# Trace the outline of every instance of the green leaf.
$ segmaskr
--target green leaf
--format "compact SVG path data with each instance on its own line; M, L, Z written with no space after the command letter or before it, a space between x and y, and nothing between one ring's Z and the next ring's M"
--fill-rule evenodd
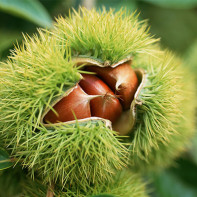
M11 160L8 154L4 149L0 148L0 170L6 169L12 166L13 165L13 161L12 163Z
M195 0L142 0L142 1L151 3L158 6L172 8L180 8L187 9L192 8L197 6L197 1Z
M159 174L155 174L151 176L153 180L153 187L154 193L150 196L159 197L195 197L197 196L197 192L195 188L190 185L185 183L177 176L173 173L169 171L165 171Z
M2 10L13 15L21 17L30 21L38 25L45 27L51 27L52 25L52 20L47 11L42 5L39 1L35 0L0 0L0 10Z

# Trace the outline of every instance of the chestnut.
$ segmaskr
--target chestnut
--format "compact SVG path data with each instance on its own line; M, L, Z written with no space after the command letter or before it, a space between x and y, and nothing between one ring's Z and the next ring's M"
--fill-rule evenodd
M82 74L83 78L79 83L79 84L86 93L90 95L102 95L99 97L95 98L90 101L91 111L91 115L94 116L99 117L110 120L112 123L116 121L120 116L122 112L122 107L119 101L116 97L112 90L105 84L102 80L95 76L90 74Z
M97 117L105 119L110 120L115 127L119 133L119 129L120 121L122 125L123 115L128 111L122 111L129 109L135 93L138 87L138 79L134 71L131 67L129 63L124 63L114 67L101 67L93 65L94 66L86 66L85 69L86 70L94 73L89 74L81 74L82 78L75 87L70 90L66 96L65 96L53 106L53 110L49 110L44 117L44 123L52 123L65 122L77 119L81 119L93 117ZM127 120L124 124L128 124L130 129L131 125Z
M92 97L88 95L83 91L79 85L76 85L68 95L64 97L57 103L53 106L53 107L56 112L55 114L55 112L51 110L46 114L44 118L44 122L48 123L53 123L64 122L68 121L75 120L75 115L77 119L81 119L91 117L90 104L90 99L92 99Z
M86 70L95 72L105 83L109 85L109 87L113 90L120 100L120 101L122 105L125 110L130 108L131 103L134 98L134 95L138 87L138 80L137 76L134 71L131 67L129 63L124 63L114 68L110 67L105 67L105 68L97 66L88 66L87 65Z

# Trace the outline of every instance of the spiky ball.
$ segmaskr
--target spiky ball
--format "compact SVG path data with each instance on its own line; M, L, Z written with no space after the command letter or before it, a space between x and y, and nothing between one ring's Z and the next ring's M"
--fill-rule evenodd
M61 187L77 184L83 192L92 187L102 188L106 182L115 184L113 180L114 174L129 163L134 167L143 168L151 167L160 165L165 166L181 151L188 142L193 132L193 117L192 92L193 83L186 74L187 70L168 52L163 52L154 44L157 40L150 36L145 22L139 22L135 14L130 15L124 10L115 13L111 12L81 9L66 18L59 18L55 24L55 28L50 31L40 31L33 38L26 36L23 45L15 49L8 60L1 64L0 73L1 90L0 95L0 133L4 145L19 162L30 170L31 174L41 178L45 183L54 182ZM80 70L72 59L84 57L98 62L104 65L110 65L129 57L133 59L133 68L143 68L147 74L145 82L137 98L140 105L136 105L137 119L136 124L130 136L123 138L107 127L102 120L90 120L82 123L77 121L73 124L64 124L47 126L42 123L42 117L46 108L52 108L51 102L81 80Z
M9 147L13 155L21 162L23 166L30 168L32 171L32 176L34 176L34 171L37 169L46 182L57 181L64 185L67 182L84 185L97 182L101 182L104 180L109 179L116 169L121 169L126 163L128 152L123 143L120 142L119 137L115 132L106 127L102 121L91 121L81 124L76 122L76 124L63 125L46 128L40 121L46 107L50 105L50 101L60 95L64 94L65 90L75 85L80 79L79 70L71 60L68 48L60 44L56 37L40 32L38 37L26 39L24 45L20 48L16 49L9 61L2 63L1 68L2 77L1 80L1 102L1 133L4 139L5 145Z

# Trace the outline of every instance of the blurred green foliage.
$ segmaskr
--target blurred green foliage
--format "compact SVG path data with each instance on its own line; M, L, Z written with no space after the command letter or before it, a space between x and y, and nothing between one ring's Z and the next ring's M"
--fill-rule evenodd
M162 7L169 8L173 8L178 9L176 8L185 9L192 8L196 6L197 6L197 1L195 0L142 0L142 1L151 3Z
M56 17L59 15L67 15L70 7L75 4L74 1L68 0L39 0L0 0L0 60L5 59L9 54L10 49L12 49L17 42L21 43L22 39L22 33L27 33L31 35L36 32L36 28L40 27L47 28L51 27L54 19Z
M168 47L168 48L173 50L180 54L184 54L189 47L194 41L197 37L197 15L196 8L188 9L183 9L165 8L142 2L139 5L140 9L142 10L141 15L142 18L147 18L151 27L151 32L156 35L156 36L161 38L161 42L163 46Z
M0 148L0 170L3 170L8 168L12 166L13 164L11 161L11 160L8 154L4 149Z
M0 171L1 172L0 185L0 197L22 197L22 195L21 195L23 183L26 182L26 176L24 172L19 166L15 166L14 171L13 168L10 168L3 171Z
M109 1L103 0L97 0L96 3L96 7L100 9L102 9L102 7L105 7L108 11L111 7L112 8L116 10L118 10L122 8L122 7L128 9L130 11L135 11L137 8L137 0L121 0L123 1L117 0L110 1L108 0Z
M197 169L197 165L193 163L190 159L189 159L185 157L176 161L176 166L172 167L171 168L159 173L154 173L149 175L149 179L150 177L152 181L152 183L150 186L153 190L151 194L152 197L196 197L197 195L197 175L196 177Z
M8 1L4 0L0 0L0 9L5 12L18 16L31 21L38 25L45 27L51 27L52 23L52 20L46 9L42 5L39 1L35 0L10 0Z

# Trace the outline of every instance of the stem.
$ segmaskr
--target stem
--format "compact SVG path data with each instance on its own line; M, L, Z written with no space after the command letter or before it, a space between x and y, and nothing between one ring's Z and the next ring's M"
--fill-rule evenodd
M55 185L56 184L52 183L48 186L47 194L46 197L54 197L54 191L53 193Z
M86 7L87 9L91 9L95 7L96 1L97 0L82 0L82 6Z

